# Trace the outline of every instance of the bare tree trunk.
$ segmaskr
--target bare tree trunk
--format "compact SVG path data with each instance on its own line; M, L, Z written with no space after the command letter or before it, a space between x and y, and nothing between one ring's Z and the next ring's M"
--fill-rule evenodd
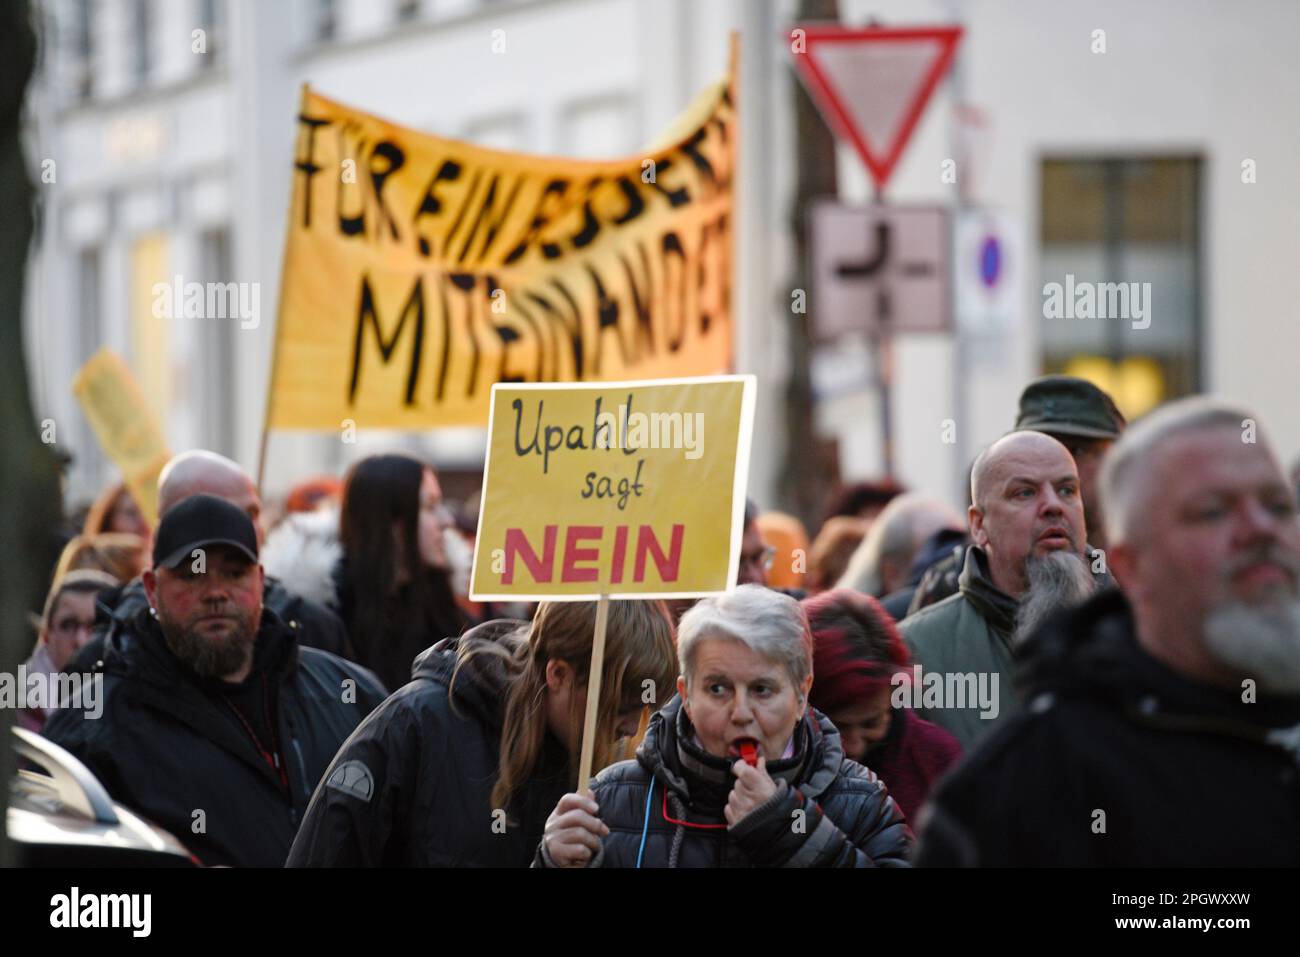
M0 671L12 675L35 639L27 620L27 610L39 607L52 561L53 533L60 517L60 495L56 463L51 448L40 441L29 393L22 340L22 312L24 273L33 226L32 189L20 143L21 113L35 58L36 43L27 0L14 0L0 5L0 421L3 425L4 448L0 458ZM6 812L10 781L15 767L10 731L15 709L5 708L0 710L0 810ZM0 826L0 867L16 863L5 828Z
M812 347L808 315L796 313L789 298L785 304L788 325L789 363L786 409L786 452L781 484L781 498L813 535L828 492L838 478L838 459L835 443L818 439L815 434L810 366ZM790 219L795 249L794 274L791 289L809 290L807 209L811 199L837 196L834 137L791 67L790 77L795 100L797 189ZM839 22L838 0L801 0L797 17L799 23L814 21Z

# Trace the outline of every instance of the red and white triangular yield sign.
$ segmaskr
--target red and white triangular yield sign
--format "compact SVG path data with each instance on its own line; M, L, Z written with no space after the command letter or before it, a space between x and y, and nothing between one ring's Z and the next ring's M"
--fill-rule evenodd
M790 31L795 64L816 103L837 135L854 146L882 191L937 84L948 68L964 30L958 27L895 28L876 27L854 28L820 24L798 26Z

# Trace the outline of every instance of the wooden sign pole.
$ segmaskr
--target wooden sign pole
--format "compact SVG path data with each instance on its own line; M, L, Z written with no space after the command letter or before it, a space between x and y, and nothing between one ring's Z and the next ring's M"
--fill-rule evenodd
M591 777L602 679L606 632L609 607L609 595L601 594L598 601L594 636L589 673L579 773L577 783L577 791L585 789Z

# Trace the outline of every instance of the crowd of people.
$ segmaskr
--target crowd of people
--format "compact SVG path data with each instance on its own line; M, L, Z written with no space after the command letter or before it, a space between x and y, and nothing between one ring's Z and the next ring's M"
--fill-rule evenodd
M736 588L704 600L614 601L609 606L592 781L577 781L597 605L585 602L479 606L467 596L475 516L445 500L436 469L406 454L364 457L342 477L311 477L291 490L272 529L256 485L238 464L207 450L175 456L158 476L158 522L151 526L122 485L107 489L68 536L39 619L28 670L103 675L102 715L68 705L24 712L20 719L84 761L118 801L173 833L202 865L648 867L995 865L1295 865L1300 849L1300 527L1296 471L1289 479L1251 412L1205 396L1167 403L1130 425L1107 394L1084 380L1050 375L1028 384L1006 432L971 463L967 513L889 481L842 488L811 536L797 517L746 506ZM1204 826L1208 807L1222 808L1229 828Z

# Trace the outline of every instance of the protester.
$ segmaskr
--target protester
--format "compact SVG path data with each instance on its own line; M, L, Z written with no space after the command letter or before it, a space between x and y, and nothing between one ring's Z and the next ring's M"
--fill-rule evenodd
M772 548L772 557L766 568L766 584L770 587L786 590L801 590L804 585L809 547L809 538L803 524L795 517L784 512L768 511L760 514L755 523L763 542Z
M944 682L940 706L925 708L923 716L949 730L967 751L996 724L1009 718L1018 697L1011 686L1013 653L1020 640L1053 610L1084 600L1096 587L1084 555L1084 517L1076 466L1061 443L1039 432L1011 432L979 455L972 471L972 503L968 516L973 543L967 550L957 594L910 616L899 626L917 664Z
M880 514L850 561L837 587L850 588L877 598L882 598L899 590L907 583L914 560L922 544L936 532L946 529L962 529L963 523L957 513L944 503L912 492L895 497Z
M532 623L499 620L480 625L460 637L441 640L417 660L414 680L375 711L345 744L316 793L288 859L289 866L527 866L542 835L545 818L563 794L575 786L597 609L595 602L542 602ZM644 703L654 703L673 681L673 626L661 601L620 600L609 603L594 768L604 767L619 738L634 732Z
M922 863L944 865L1220 867L1255 866L1294 867L1300 856L1300 832L1296 825L1300 714L1300 536L1293 491L1250 412L1213 399L1193 398L1166 405L1132 426L1113 448L1100 476L1111 562L1124 592L1111 590L1049 621L1027 646L1023 681L1029 704L939 787L921 855Z
M148 540L134 534L121 532L106 532L98 534L74 536L62 550L53 577L55 581L73 571L84 569L98 570L111 576L119 584L125 584L140 575L148 565Z
M91 506L86 515L81 533L86 536L93 536L106 532L133 534L147 540L151 532L148 523L129 490L120 482L105 489Z
M166 464L159 475L158 497L160 514L164 516L172 507L197 494L213 495L226 501L243 511L253 524L259 548L263 539L261 499L251 479L238 464L222 456L202 449L178 454ZM355 657L342 622L333 612L286 589L274 577L267 577L264 584L264 604L297 633L299 644L320 649L351 659ZM125 586L101 596L95 636L70 665L71 670L89 671L104 654L107 645L128 641L132 633L132 623L147 603L143 581L138 577Z
M313 512L324 507L332 507L337 508L341 500L343 484L337 477L328 475L314 477L296 483L286 497L285 512L289 514Z
M737 580L737 584L755 584L764 586L768 585L767 574L771 567L777 550L766 542L757 523L759 512L756 504L751 500L747 500L744 515L744 524Z
M843 575L852 556L865 537L870 526L866 520L847 516L833 516L824 523L809 549L807 581L811 590L815 592L834 587Z
M244 512L215 496L194 495L165 511L154 540L152 567L143 578L148 603L130 623L131 641L108 648L97 671L103 674L102 714L96 717L87 709L64 708L47 724L46 735L82 760L117 800L173 833L204 865L281 866L315 786L339 746L385 694L373 674L327 652L301 647L295 632L263 605L263 579L255 527Z
M909 821L915 818L937 780L961 757L961 746L949 732L914 715L910 709L892 707L893 690L910 681L910 657L895 625L876 600L849 589L836 589L803 601L814 641L814 681L809 695L812 706L827 716L840 732L846 756L872 769L882 780Z
M905 492L905 488L891 479L857 482L839 488L829 497L822 524L837 516L853 517L863 519L870 526L889 503L896 497Z
M823 866L905 866L912 838L904 819L876 775L845 756L839 733L826 717L806 705L812 674L812 649L807 620L796 600L773 590L747 584L719 597L703 599L681 619L677 695L654 715L635 760L623 761L600 773L585 791L565 794L548 820L535 863L544 866L662 867ZM757 752L752 766L741 756L749 745Z
M359 662L373 669L387 685L396 688L410 680L413 660L437 638L460 635L469 621L455 600L444 534L453 524L433 469L411 456L394 454L366 457L351 467L345 482L340 528L341 553L331 572L337 609L346 625Z
M934 603L925 593L927 582L932 582L936 567L950 556L964 557L966 548L971 541L965 526L940 529L925 539L917 550L906 582L902 587L880 599L882 607L897 622L901 622L913 611ZM943 598L958 591L958 579L961 566L955 562L949 563L951 580L943 583Z
M78 569L57 577L47 596L40 620L37 643L25 666L27 676L42 674L50 678L56 676L73 656L90 638L94 622L94 602L97 594L118 584L110 575L98 570ZM19 725L33 731L40 731L53 711L53 707L22 708L17 715Z
M1126 420L1108 394L1087 380L1069 376L1051 375L1034 380L1022 391L1014 431L1042 431L1061 442L1074 458L1080 479L1080 493L1087 522L1087 555L1091 558L1105 546L1105 528L1097 487L1097 475L1103 456L1125 428ZM955 550L928 570L918 584L909 608L910 615L955 593L965 557L964 550ZM1114 584L1102 562L1098 576L1099 587Z

